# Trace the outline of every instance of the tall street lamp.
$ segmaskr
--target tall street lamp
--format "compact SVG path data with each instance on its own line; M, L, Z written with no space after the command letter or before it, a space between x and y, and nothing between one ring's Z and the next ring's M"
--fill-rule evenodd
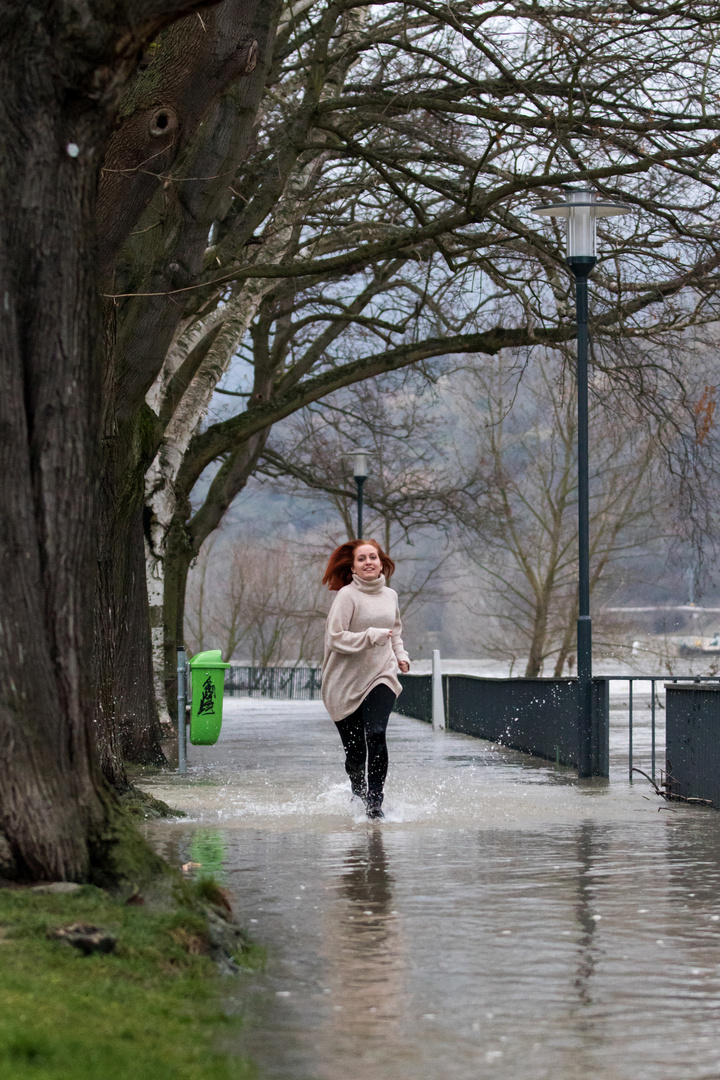
M372 451L361 449L344 453L343 457L351 457L353 460L353 474L356 481L357 489L357 539L363 539L363 486L368 474L367 458L372 455Z
M590 776L592 771L592 634L590 610L589 501L588 426L588 278L596 262L596 218L623 215L631 209L629 205L598 200L590 188L577 188L568 190L567 201L534 208L535 215L566 218L567 263L575 277L576 290L578 430L578 561L579 565L577 643L578 703L578 776Z

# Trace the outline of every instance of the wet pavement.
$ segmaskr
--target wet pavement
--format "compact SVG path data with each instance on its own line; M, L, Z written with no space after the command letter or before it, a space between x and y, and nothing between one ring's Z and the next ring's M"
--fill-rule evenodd
M613 712L612 781L578 781L572 772L457 733L434 734L427 724L393 715L389 735L391 761L384 822L369 824L344 779L340 741L320 703L227 700L223 733L216 747L190 748L190 775L149 777L142 786L191 815L182 821L150 823L147 832L172 863L192 861L223 877L250 932L269 949L266 970L228 980L228 1005L248 1016L239 1050L255 1058L261 1075L275 1080L467 1080L474 1078L584 1080L701 1080L720 1077L720 813L662 803L646 782L627 784L627 736L619 700ZM649 745L647 721L638 709L635 742L643 768Z

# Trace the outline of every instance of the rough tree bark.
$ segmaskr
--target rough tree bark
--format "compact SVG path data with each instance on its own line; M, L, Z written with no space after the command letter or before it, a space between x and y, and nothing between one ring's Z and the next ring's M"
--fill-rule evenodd
M105 292L164 292L186 273L196 275L203 260L209 229L247 144L264 84L264 66L238 90L231 89L241 76L251 76L272 41L274 4L261 0L225 0L201 19L194 15L169 28L146 52L143 71L127 93L103 166L99 218L103 240L103 265L114 269L105 279ZM144 764L162 762L161 733L153 690L147 593L139 567L144 564L143 513L144 475L157 450L161 427L144 399L156 376L183 310L177 299L163 295L155 297L113 297L108 308L106 381L100 562L95 648L103 772L117 788L126 785L123 759ZM146 271L148 248L143 210L150 215L151 263Z
M29 1L4 5L0 18L0 202L0 354L3 364L3 393L0 397L0 446L5 464L0 506L0 651L0 874L7 877L84 880L115 844L111 826L113 803L99 770L94 736L91 669L92 611L98 517L97 491L103 370L97 272L96 206L99 168L117 109L120 92L134 70L141 46L165 25L197 5L180 0L93 4L93 15L81 18L76 4Z

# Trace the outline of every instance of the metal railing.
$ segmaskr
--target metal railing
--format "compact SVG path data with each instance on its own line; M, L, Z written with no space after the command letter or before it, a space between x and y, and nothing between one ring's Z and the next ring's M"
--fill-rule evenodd
M576 767L578 763L578 705L577 680L572 678L499 678L460 674L443 674L442 681L446 729L490 741L563 765ZM601 677L592 681L591 775L607 776L609 769L609 709L607 680ZM432 675L409 673L400 676L403 692L394 708L398 713L428 722L432 720Z
M531 754L568 765L576 765L577 714L576 679L557 679L488 678L445 674L442 679L448 728L501 743ZM664 760L658 752L658 708L664 709L664 684L669 683L720 684L720 676L674 675L639 675L601 675L594 680L597 698L597 760L594 765L594 775L608 775L609 764L610 714L623 711L623 705L609 696L609 684L627 682L628 776L631 782L641 742L635 738L639 697L650 712L650 770L653 780ZM432 713L431 675L400 676L405 690L396 707L398 712L430 722ZM642 750L642 767L647 768L647 745Z
M286 700L319 700L321 696L321 668L299 667L262 667L234 665L226 672L225 694L232 697L253 697ZM720 676L672 675L612 675L599 677L609 683L628 683L628 777L632 783L635 753L635 721L638 704L638 684L650 684L650 762L651 776L655 781L657 769L657 708L665 708L656 684L677 683L720 683ZM402 678L407 687L397 710L422 719L430 720L431 694L430 676L413 676L412 679ZM525 680L484 680L469 676L465 678L442 675L446 701L451 698L449 681L465 681L479 683L521 682ZM541 755L561 759L557 745L552 755L547 750ZM618 707L612 700L609 708L618 712ZM552 680L536 680L538 687ZM537 754L537 748L521 747ZM557 680L570 683L575 680ZM415 703L416 694L421 695Z
M234 665L226 671L225 684L225 695L233 697L251 697L272 698L284 700L318 700L321 695L321 668L299 667L259 667Z
M657 693L656 684L660 683L663 687L666 683L720 683L720 676L671 676L624 675L620 676L603 676L610 682L628 682L628 774L630 782L633 783L634 753L634 726L633 722L634 714L634 683L650 683L651 741L651 779L656 780L657 736L656 708L659 703L661 710L664 706Z

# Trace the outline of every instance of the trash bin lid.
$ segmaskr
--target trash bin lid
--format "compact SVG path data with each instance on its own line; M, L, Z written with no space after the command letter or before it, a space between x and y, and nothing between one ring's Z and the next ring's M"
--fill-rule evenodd
M222 661L221 656L221 650L218 649L214 650L208 650L197 654L189 660L190 667L197 667L226 669L231 667L231 665Z

